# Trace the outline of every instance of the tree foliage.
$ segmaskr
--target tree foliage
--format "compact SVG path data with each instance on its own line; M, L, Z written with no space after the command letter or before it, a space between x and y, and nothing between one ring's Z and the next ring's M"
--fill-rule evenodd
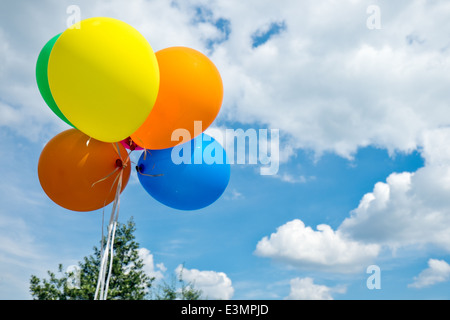
M143 261L139 256L139 245L135 240L134 232L136 227L132 218L125 224L119 224L117 228L114 243L114 253L111 278L109 283L108 300L142 300L154 297L163 300L186 299L199 299L201 295L200 291L193 288L192 284L186 284L180 275L177 280L181 286L181 291L174 282L170 285L165 282L152 291L152 286L155 279L147 275L143 269L144 265ZM94 299L101 259L101 249L94 247L94 253L86 257L78 263L78 268L72 271L63 271L63 265L59 264L57 273L48 271L48 279L41 279L32 274L30 281L30 292L34 300L90 300Z

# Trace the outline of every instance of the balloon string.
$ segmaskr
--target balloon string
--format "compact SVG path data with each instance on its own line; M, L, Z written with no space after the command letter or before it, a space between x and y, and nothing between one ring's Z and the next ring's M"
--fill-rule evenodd
M102 211L102 230L101 247L101 256L103 256L104 244L104 232L103 234L104 226L104 219L106 203L107 199L105 199ZM111 186L109 193L113 190L113 188L119 177L119 174L114 180ZM115 169L114 173L116 171ZM110 222L111 224L111 219Z
M104 219L106 203L107 199L105 199L102 211L102 230L101 247L101 256L103 256L104 244L104 232L103 234L104 226ZM113 188L119 177L120 176L116 176L113 183L112 184L109 192L110 194L113 189ZM111 223L111 218L110 221L109 223Z
M119 156L122 161L123 159L121 155L120 148L117 142L113 143L112 144L112 145L114 149Z
M113 170L113 171L103 178L102 178L99 180L95 182L91 185L91 187L95 187L93 186L96 185L96 184L106 180L114 174L119 170L123 168L117 167ZM106 203L106 200L105 201Z
M107 300L109 285L111 277L114 254L114 243L116 230L118 221L120 202L120 195L122 188L124 168L127 166L130 159L130 153L124 163L117 144L117 149L120 159L121 166L117 166L114 171L109 174L105 177L94 183L92 186L99 182L106 180L119 170L120 170L120 174L115 178L110 190L110 193L117 181L116 191L112 209L108 226L108 233L106 245L104 247L104 236L103 232L104 216L104 212L107 200L105 198L102 217L102 229L101 252L101 260L96 289L94 296L94 300ZM109 269L108 266L108 257L109 259Z
M165 175L163 174L146 174L142 172L139 166L136 166L136 171L140 174L144 176L155 177L159 177ZM146 160L147 152L151 155L151 152L148 150L144 148L143 160L145 161ZM152 169L154 169L154 168L156 164L155 163Z
M131 151L128 155L126 160L124 162L120 152L119 146L117 144L117 148L118 149L114 148L118 154L120 158L120 166L119 164L118 166L116 161L116 167L113 171L103 178L93 183L91 186L92 187L98 183L99 183L106 180L113 175L119 170L123 169L128 166L128 162L130 162L130 157Z
M115 197L109 223L108 230L108 236L106 245L103 251L103 245L102 247L101 262L99 272L96 289L94 297L95 300L106 300L108 292L110 279L111 278L114 253L114 243L116 228L118 221L120 202L120 192L122 187L123 175L123 171L121 171L119 176L117 177L118 181ZM109 259L109 269L107 273L108 263L108 257Z
M101 256L101 261L94 298L96 300L106 300L108 295L109 285L112 273L114 253L114 243L116 230L118 221L120 202L120 195L122 187L124 169L128 164L132 150L128 154L127 158L124 162L118 145L116 142L116 148L114 148L117 152L120 158L120 162L121 166L118 165L115 170L103 178L95 182L92 187L97 183L107 180L119 170L120 170L120 174L115 178L110 190L110 192L117 181L117 187L109 222L108 227L108 233L106 245L104 247L104 236L103 232L104 216L104 212L105 206L103 207L102 224ZM163 176L163 174L150 175L142 173L139 167L137 165L136 169L138 173L147 176L154 177ZM109 269L108 266L108 259L109 261ZM105 203L106 205L106 198Z
M143 141L139 138L138 139L139 141L138 142L142 143L142 144L138 146L142 146L140 147L143 148L143 152L144 152L143 156L143 160L146 160L147 154L147 152L150 156L151 154L151 153L150 149L145 148L147 147L142 147L144 145ZM143 175L145 175L144 173Z
M124 165L125 168L127 165L127 164L130 160L130 157L131 153L135 150L131 150L129 151L131 152L127 153L127 157L125 161L123 159L120 150L119 144L117 142L112 145L115 146L115 150L119 156L122 163L126 163Z
M144 176L155 177L163 176L165 174L148 174L142 173L139 166L136 166L136 171L140 174Z
M120 191L122 187L122 180L123 172L122 170L119 180L117 189L116 196L117 201L115 201L113 211L115 211L115 215L114 220L112 224L113 231L111 236L110 253L110 260L108 274L106 281L105 288L104 297L103 295L103 300L106 300L108 292L110 280L112 272L113 261L114 251L114 246L115 234L118 221L119 210L120 204Z

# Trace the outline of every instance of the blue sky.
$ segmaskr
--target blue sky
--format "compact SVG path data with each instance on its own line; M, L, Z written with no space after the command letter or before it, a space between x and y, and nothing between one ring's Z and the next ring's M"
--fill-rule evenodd
M224 103L212 129L278 129L280 133L279 152L279 169L276 175L260 175L260 164L232 164L229 187L218 201L203 210L184 212L168 208L151 198L141 186L134 172L121 198L119 221L124 222L133 217L147 272L160 280L167 279L184 262L186 279L195 282L210 298L229 299L449 299L450 285L450 152L446 150L450 136L449 88L450 82L449 4L445 1L347 1L272 1L189 1L139 0L130 4L124 1L43 1L39 3L24 0L0 4L0 141L0 299L30 299L28 288L31 275L45 276L47 270L56 270L58 264L73 265L91 253L101 238L102 210L86 213L71 212L56 205L43 192L37 176L37 163L42 149L51 138L68 127L48 109L40 95L34 79L35 62L42 47L49 39L66 28L68 5L78 5L82 19L95 16L109 16L129 23L141 32L156 51L170 46L183 45L202 51L217 65L224 82ZM381 288L370 290L365 283L370 275L365 270L373 264L380 268ZM373 19L379 19L381 29L367 27ZM379 15L367 10L372 4L377 6Z

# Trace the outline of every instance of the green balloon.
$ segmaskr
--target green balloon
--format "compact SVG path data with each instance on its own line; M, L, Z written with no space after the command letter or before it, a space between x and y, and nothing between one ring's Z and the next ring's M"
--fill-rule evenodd
M36 67L36 78L38 87L42 97L46 103L50 108L58 117L71 126L74 127L70 122L64 115L60 110L55 101L53 97L49 86L48 77L48 64L51 52L56 41L60 37L61 33L60 33L48 41L41 51L38 57Z

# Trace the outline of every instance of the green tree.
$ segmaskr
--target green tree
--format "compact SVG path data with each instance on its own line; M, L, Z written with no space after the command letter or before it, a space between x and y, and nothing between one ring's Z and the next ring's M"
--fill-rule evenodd
M139 256L138 251L139 245L135 240L134 232L136 227L132 218L125 224L119 224L117 227L114 244L114 254L112 268L112 274L110 280L108 294L108 299L135 300L140 300L145 299L153 283L154 279L145 274L143 261ZM83 300L94 299L101 258L101 250L94 246L94 253L78 263L79 274L78 275L73 272L64 272L61 263L58 268L58 275L48 270L49 279L40 279L34 275L31 276L30 285L30 291L33 299L42 300ZM75 279L77 283L72 283Z
M126 224L118 224L114 242L114 253L111 277L108 292L108 300L142 300L146 299L173 300L177 299L188 300L197 300L201 298L201 291L194 288L192 283L187 283L183 280L181 271L177 277L177 281L173 280L171 284L164 282L153 289L154 278L147 276L143 270L144 264L138 253L139 245L135 240L134 233L136 229L134 221L130 219ZM94 254L84 257L83 261L79 262L77 270L71 271L63 271L63 265L59 264L57 273L47 271L49 279L41 279L32 274L30 281L30 292L34 300L90 300L94 299L101 259L101 249L94 247Z

